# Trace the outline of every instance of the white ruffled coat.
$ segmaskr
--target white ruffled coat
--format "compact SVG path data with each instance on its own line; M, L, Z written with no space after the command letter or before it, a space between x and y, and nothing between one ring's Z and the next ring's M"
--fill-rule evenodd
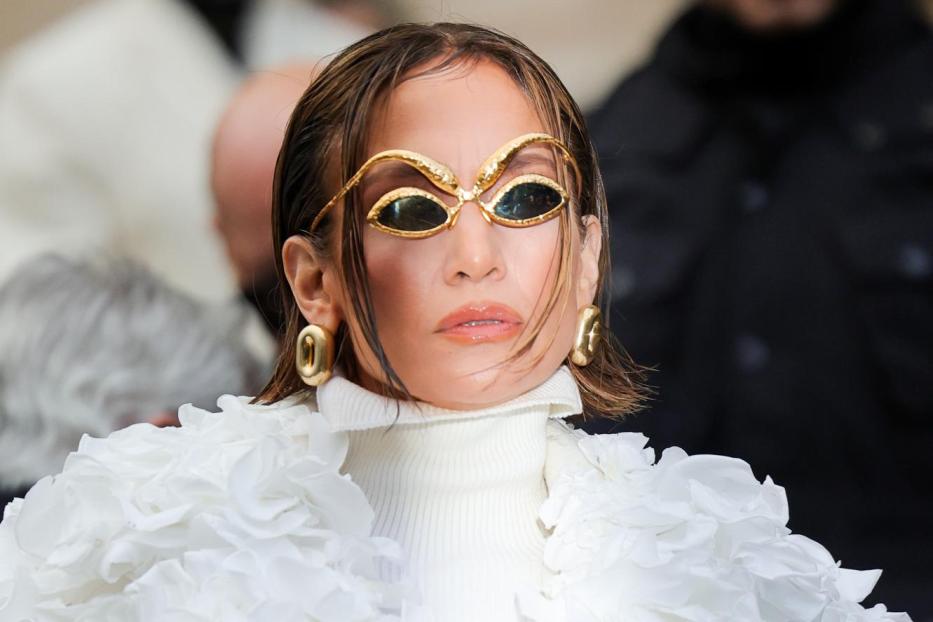
M115 433L106 439L84 438L60 475L40 481L23 500L9 504L0 528L0 621L224 621L313 620L323 622L427 620L408 584L381 582L375 569L379 559L403 564L404 552L391 540L371 536L373 511L360 488L340 471L347 452L346 433L333 433L322 415L291 399L272 406L249 405L244 398L225 396L219 399L220 414L185 406L180 413L182 427L158 429L143 423ZM787 530L788 511L784 491L769 480L758 482L746 462L717 456L688 456L679 449L668 449L658 462L640 434L590 436L557 420L550 424L546 478L549 496L539 515L549 532L543 561L551 574L543 592L517 594L518 607L527 620L539 622L789 622L909 622L908 615L888 613L882 604L867 610L858 604L871 591L881 572L843 570L820 544Z

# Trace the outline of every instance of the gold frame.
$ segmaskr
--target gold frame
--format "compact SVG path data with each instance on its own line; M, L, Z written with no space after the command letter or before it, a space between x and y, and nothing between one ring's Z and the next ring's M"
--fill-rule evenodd
M417 188L405 187L392 190L381 197L373 206L367 215L367 222L376 229L396 236L410 238L426 238L456 225L463 204L471 200L476 202L481 208L481 215L490 225L494 222L509 227L520 228L542 223L555 217L569 201L569 197L565 190L556 182L548 177L537 174L523 174L511 180L501 188L488 203L465 193L458 193L456 205L448 205L431 193ZM386 226L378 221L379 216L384 208L401 197L418 196L432 201L447 213L446 221L433 228L422 231L407 231ZM495 212L495 207L506 193L515 187L525 183L539 183L557 191L561 198L560 203L543 214L527 219L509 219L498 216Z
M414 238L428 237L455 225L464 202L475 201L481 208L481 213L487 222L512 227L527 227L547 221L556 216L569 201L569 194L557 181L539 174L520 175L503 186L488 203L478 198L497 182L517 153L531 144L547 144L557 148L566 162L573 167L579 185L581 181L580 170L570 151L559 139L545 133L531 133L517 137L496 150L481 166L471 189L465 191L449 167L419 153L399 149L380 152L368 159L321 210L312 222L308 232L313 232L323 218L345 197L347 193L359 184L366 172L379 163L391 160L405 162L423 174L435 187L457 198L456 205L448 205L434 194L417 188L405 187L394 189L379 198L367 214L367 220L374 228L399 237ZM426 231L409 232L386 227L376 220L379 214L387 205L404 196L420 196L436 203L447 212L448 217L444 224ZM562 197L561 204L546 213L529 219L517 220L504 219L495 215L494 208L503 195L517 185L528 182L541 183L557 191Z

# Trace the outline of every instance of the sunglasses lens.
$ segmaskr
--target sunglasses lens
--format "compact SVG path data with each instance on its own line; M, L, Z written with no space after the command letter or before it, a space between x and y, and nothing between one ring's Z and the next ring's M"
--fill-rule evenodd
M524 182L516 185L503 194L495 206L494 211L499 218L516 221L531 219L542 216L560 206L563 200L562 195L555 189L542 183L532 182Z
M448 217L447 211L435 202L425 197L414 195L401 197L384 206L380 211L377 217L377 221L386 228L408 232L419 232L428 231L444 224Z

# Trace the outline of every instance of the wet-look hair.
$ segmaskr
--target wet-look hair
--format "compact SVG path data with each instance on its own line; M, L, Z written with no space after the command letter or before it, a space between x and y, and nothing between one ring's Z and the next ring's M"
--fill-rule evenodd
M337 335L337 363L350 379L358 379L359 366L350 343L351 334L362 340L374 354L385 376L385 394L400 399L412 399L380 343L364 258L363 231L367 206L362 205L358 187L344 197L341 231L336 231L334 214L327 215L312 233L309 225L346 179L350 178L365 161L370 123L388 93L406 79L447 71L468 70L479 61L492 62L507 73L532 104L550 134L560 139L569 149L581 172L579 181L558 170L559 179L571 193L571 207L560 216L558 259L553 291L541 293L535 314L505 365L527 354L537 339L554 339L541 333L545 321L556 306L570 304L572 289L573 244L572 225L583 231L583 216L595 215L602 226L597 301L602 311L604 328L596 356L586 368L569 365L581 391L585 415L618 416L637 410L644 400L643 372L620 348L605 325L609 318L606 285L609 271L608 214L596 153L589 139L583 116L574 101L551 67L517 39L483 27L462 23L398 24L363 39L340 52L310 84L291 116L277 163L273 195L273 226L277 268L287 321L281 351L273 376L257 400L269 403L308 390L294 370L297 335L306 324L286 282L281 250L286 240L293 235L305 235L321 260L334 262L351 307L345 310L349 322L357 324L355 332L342 325ZM331 255L339 246L339 256Z

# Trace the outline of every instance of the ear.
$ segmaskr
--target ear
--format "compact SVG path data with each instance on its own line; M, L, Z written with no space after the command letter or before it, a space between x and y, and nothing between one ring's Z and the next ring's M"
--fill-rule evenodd
M333 267L320 261L309 241L304 236L296 235L286 239L282 249L284 270L297 306L308 323L320 325L332 333L336 332L344 318L339 280Z
M580 255L580 273L577 282L577 308L592 304L595 298L600 279L599 263L602 241L602 230L600 220L594 215L587 215L583 217L584 231Z

